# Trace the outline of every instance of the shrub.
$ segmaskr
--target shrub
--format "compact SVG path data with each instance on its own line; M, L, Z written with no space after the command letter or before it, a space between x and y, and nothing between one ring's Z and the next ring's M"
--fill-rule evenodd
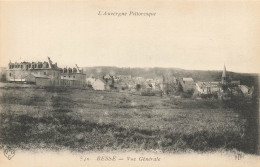
M181 96L183 98L191 98L194 92L194 89L189 90L187 91L182 93Z
M203 97L204 99L213 97L213 95L211 94L202 94L200 95L202 99Z
M5 82L6 80L6 74L1 74L0 80L1 82Z
M141 88L141 85L140 84L136 84L136 89L138 92Z

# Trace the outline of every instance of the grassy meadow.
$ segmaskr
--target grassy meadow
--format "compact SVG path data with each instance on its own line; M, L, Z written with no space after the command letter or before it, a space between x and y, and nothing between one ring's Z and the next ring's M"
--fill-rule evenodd
M132 150L137 151L150 150L160 151L169 153L174 152L201 151L236 150L250 152L247 139L248 139L246 129L247 123L247 119L234 109L226 106L216 99L189 99L173 97L147 96L142 96L135 94L114 92L72 89L59 89L27 87L2 87L0 90L0 109L1 113L0 122L0 148L8 146L19 149L41 149L83 151L93 151Z

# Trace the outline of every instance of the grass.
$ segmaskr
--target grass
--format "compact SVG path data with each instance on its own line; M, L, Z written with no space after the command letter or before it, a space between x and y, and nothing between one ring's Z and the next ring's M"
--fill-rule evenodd
M146 150L159 150L165 152L201 151L230 150L234 149L246 152L250 152L247 140L247 133L243 130L247 123L247 119L243 117L236 111L219 103L219 101L212 99L182 99L154 96L143 96L124 93L99 91L72 89L40 89L32 87L19 89L15 88L1 89L0 94L1 111L0 128L0 147L10 146L14 148L25 149L53 149L55 150L66 149L78 151L91 151L100 150L104 151L117 150L133 150L137 151Z

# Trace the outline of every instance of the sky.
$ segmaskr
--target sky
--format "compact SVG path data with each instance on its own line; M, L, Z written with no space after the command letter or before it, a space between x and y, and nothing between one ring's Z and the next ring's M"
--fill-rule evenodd
M90 66L146 67L172 67L193 70L222 70L225 63L228 71L258 73L260 69L259 65L260 53L260 2L210 2L203 1L199 2L191 1L187 2L175 1L118 1L106 1L60 2L0 2L0 67L6 67L10 61L14 62L25 61L47 61L48 56L61 67L77 65L81 67ZM156 13L156 16L110 16L98 15L99 11L104 12L147 12Z

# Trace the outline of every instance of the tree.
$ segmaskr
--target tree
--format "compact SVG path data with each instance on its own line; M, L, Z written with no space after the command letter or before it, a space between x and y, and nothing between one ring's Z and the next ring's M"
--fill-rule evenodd
M136 84L136 89L138 92L141 88L141 85L140 84Z

